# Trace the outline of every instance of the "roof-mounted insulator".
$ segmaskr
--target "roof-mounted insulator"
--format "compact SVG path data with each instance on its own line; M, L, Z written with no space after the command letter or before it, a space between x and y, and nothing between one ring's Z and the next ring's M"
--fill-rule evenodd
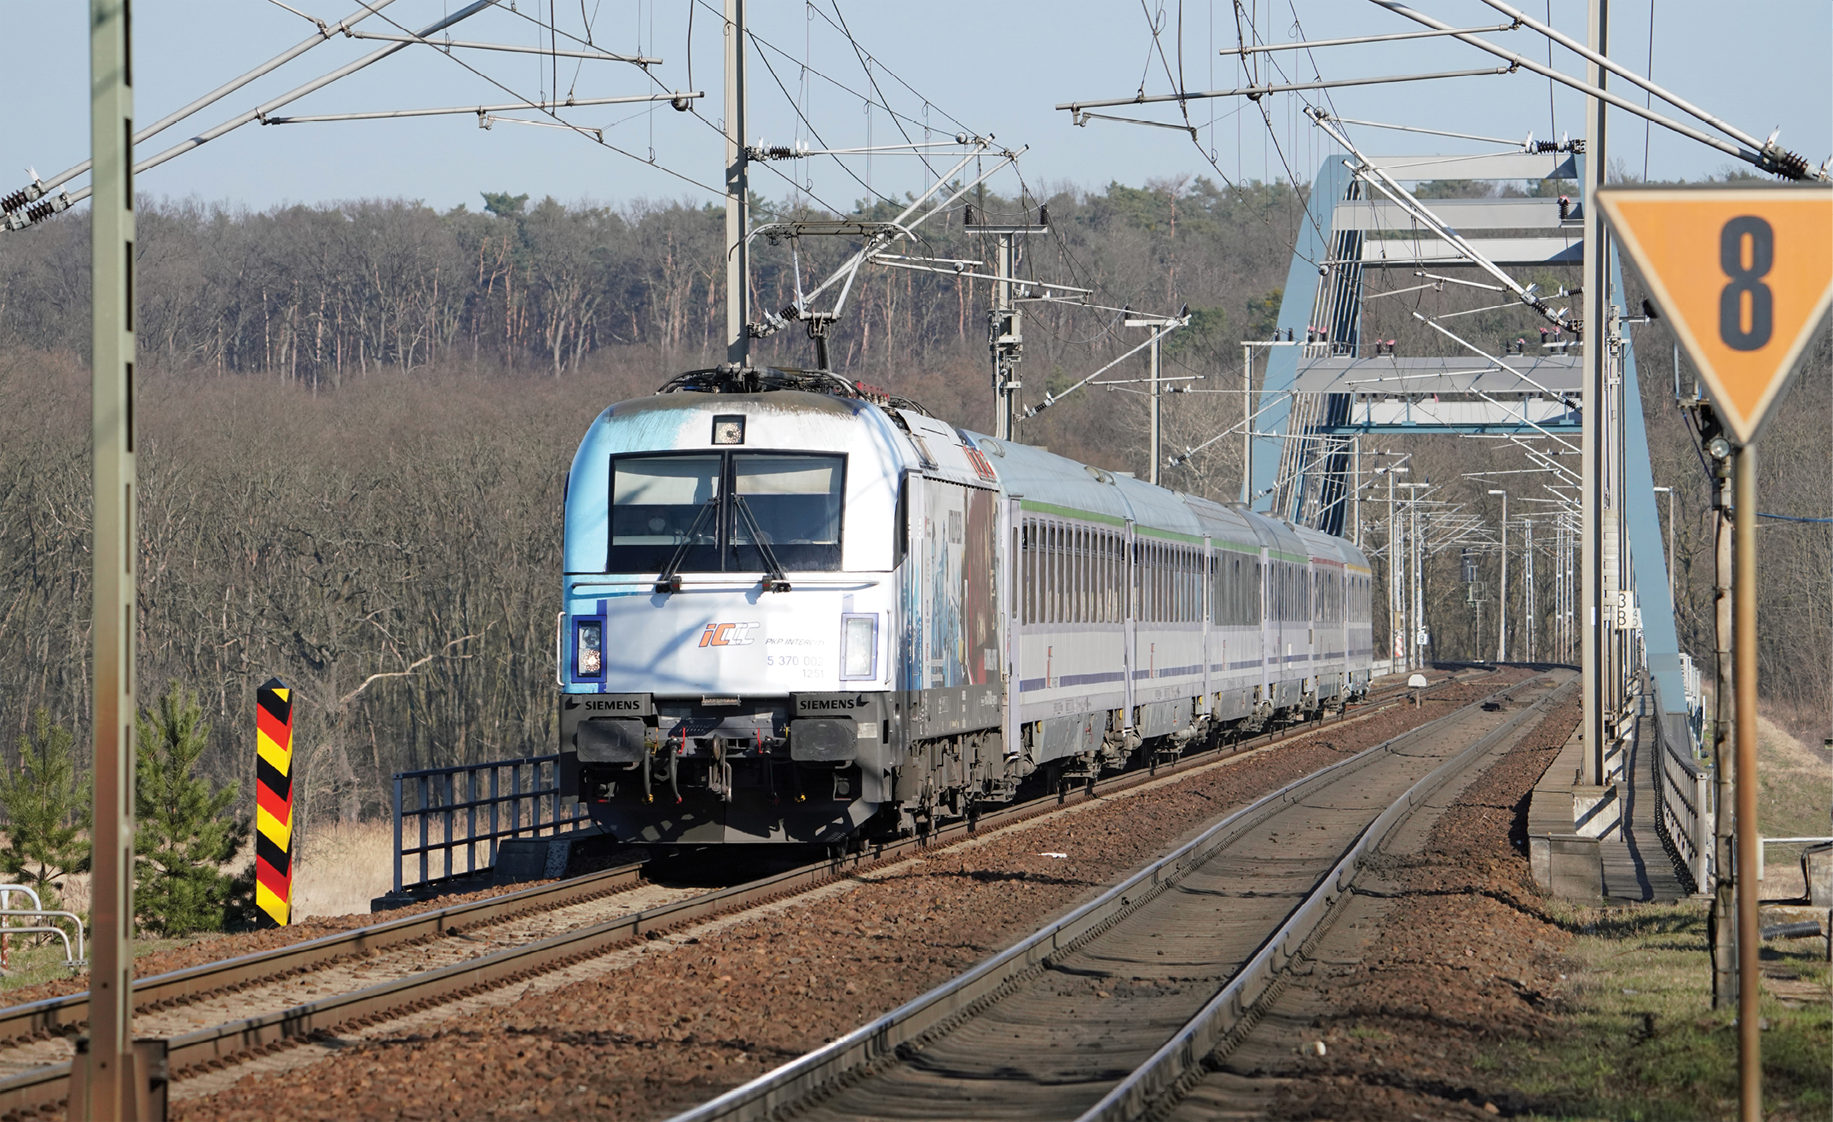
M788 327L789 321L782 316L766 311L763 315L763 323L753 322L746 325L748 337L756 339L767 338L779 331Z

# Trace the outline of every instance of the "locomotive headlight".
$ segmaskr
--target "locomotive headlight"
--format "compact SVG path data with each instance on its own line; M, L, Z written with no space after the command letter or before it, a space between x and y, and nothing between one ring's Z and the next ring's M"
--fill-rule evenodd
M595 619L576 621L576 645L575 668L578 677L597 677L603 673L603 621Z
M866 680L876 678L877 614L850 614L843 617L841 664L843 679Z

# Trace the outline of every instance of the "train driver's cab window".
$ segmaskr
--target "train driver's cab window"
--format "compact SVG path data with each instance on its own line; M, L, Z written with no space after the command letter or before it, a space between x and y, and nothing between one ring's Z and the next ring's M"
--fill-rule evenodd
M719 569L718 538L721 527L720 506L723 477L723 456L624 456L613 460L609 572L661 572L681 552L673 567L678 571L713 571Z
M757 545L760 535L784 570L838 570L841 566L840 544L844 458L839 456L783 455L734 455L733 460L733 511L727 569L760 572L770 565Z
M613 458L608 571L621 573L700 572L766 572L775 565L785 572L840 569L844 455L730 453L712 455L638 455Z

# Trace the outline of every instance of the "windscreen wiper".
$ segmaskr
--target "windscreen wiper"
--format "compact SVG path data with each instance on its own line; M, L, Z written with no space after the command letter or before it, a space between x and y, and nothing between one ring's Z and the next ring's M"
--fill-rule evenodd
M680 591L682 586L678 567L684 562L688 550L694 545L701 526L711 512L717 508L720 498L714 494L702 507L684 538L665 567L661 570L653 590L660 595Z
M769 544L765 539L757 520L741 495L734 491L733 496L735 506L747 523L755 543L768 569L763 582L766 590L774 592L788 592L791 588Z

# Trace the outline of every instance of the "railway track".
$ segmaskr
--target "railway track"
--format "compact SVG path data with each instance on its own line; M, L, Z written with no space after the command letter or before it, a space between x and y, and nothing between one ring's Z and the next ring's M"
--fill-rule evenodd
M1117 774L1050 799L1026 803L945 827L926 837L881 845L713 892L644 884L639 864L407 917L299 944L139 980L135 984L136 1035L163 1040L171 1079L176 1081L338 1030L373 1024L557 969L669 930L789 898L843 876L895 862L922 851L1054 811L1061 805L1113 794L1164 775L1182 773L1322 728L1338 728L1403 702L1411 691L1392 686L1336 718L1293 727L1186 756L1173 764ZM73 1035L86 1023L88 994L75 994L0 1010L0 1117L28 1117L67 1098ZM1466 671L1434 681L1434 686L1467 679L1478 672Z
M933 1119L971 1117L1104 1120L1141 1117L1174 1099L1201 1073L1207 1056L1233 1046L1283 987L1283 970L1321 934L1351 892L1359 863L1439 787L1533 728L1571 683L1562 675L1537 677L1331 766L1250 804L1111 890L960 976L830 1044L678 1117L673 1122L725 1122L769 1118L850 1119Z

